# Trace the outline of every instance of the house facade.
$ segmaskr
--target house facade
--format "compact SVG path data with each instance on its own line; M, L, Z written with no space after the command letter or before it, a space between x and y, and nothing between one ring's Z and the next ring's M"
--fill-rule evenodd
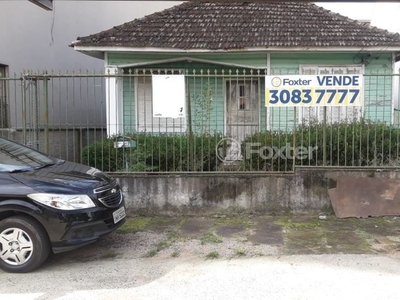
M400 49L400 35L363 24L319 7L312 3L287 2L217 3L207 3L187 2L99 33L79 38L70 45L76 50L92 56L104 59L107 74L113 75L108 80L107 130L110 135L140 132L154 133L221 132L240 141L250 134L261 130L290 130L299 124L307 124L313 121L331 123L365 119L393 123L395 102L398 92L395 87L395 65ZM265 85L266 75L349 75L362 74L362 104L358 106L328 106L270 107L266 105ZM156 75L182 75L185 113L182 117L162 117L154 115L154 93L160 87L167 93L168 86L156 87L153 82ZM174 99L166 96L165 101L175 106Z

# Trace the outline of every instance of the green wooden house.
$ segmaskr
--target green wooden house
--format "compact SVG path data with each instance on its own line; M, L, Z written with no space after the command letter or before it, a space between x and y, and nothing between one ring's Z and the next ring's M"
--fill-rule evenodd
M393 112L398 91L394 90L394 67L400 52L400 35L370 26L324 9L312 3L275 1L234 3L226 2L186 2L182 4L92 35L78 38L71 45L75 50L104 60L107 73L111 75L107 84L107 120L109 134L132 132L186 132L217 131L240 140L250 133L267 129L290 129L296 124L313 120L331 122L364 118L392 123L394 118ZM277 107L269 108L265 106L265 74L363 74L363 105L355 107ZM177 118L154 116L153 95L153 75L183 75L185 102L185 115ZM167 101L174 101L168 96Z

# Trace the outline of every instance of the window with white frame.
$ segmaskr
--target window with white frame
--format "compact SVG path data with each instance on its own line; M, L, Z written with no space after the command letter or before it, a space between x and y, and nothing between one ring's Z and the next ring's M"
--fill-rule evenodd
M180 133L186 131L186 117L171 118L169 117L157 117L153 116L153 94L152 89L153 85L152 80L152 75L164 75L168 74L175 75L183 74L182 70L172 70L142 70L137 73L136 82L136 128L138 132L167 133Z
M360 120L362 116L363 106L333 106L331 107L301 107L299 110L299 123L308 123L311 121L322 122L324 119L324 111L326 108L326 122L329 124L339 122L351 122L356 120ZM300 74L305 75L320 75L335 74L339 75L352 74L363 74L363 67L358 65L347 65L343 66L331 65L324 66L304 65L300 67Z

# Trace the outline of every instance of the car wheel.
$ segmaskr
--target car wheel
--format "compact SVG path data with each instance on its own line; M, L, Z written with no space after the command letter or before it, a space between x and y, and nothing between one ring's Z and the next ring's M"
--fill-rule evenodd
M48 257L50 250L50 243L47 234L39 222L33 219L25 216L15 216L2 220L0 223L0 268L7 272L22 273L32 271L41 265Z

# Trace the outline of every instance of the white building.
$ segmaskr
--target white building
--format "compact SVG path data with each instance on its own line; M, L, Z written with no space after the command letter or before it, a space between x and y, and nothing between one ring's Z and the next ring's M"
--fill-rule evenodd
M68 46L73 41L80 35L87 35L108 29L115 25L129 21L175 5L180 2L152 1L63 1L54 0L53 5L53 11L45 10L27 0L21 1L7 1L1 0L0 5L1 16L0 21L0 66L7 71L8 75L21 72L28 69L36 71L49 70L59 71L74 70L91 70L104 71L103 61L78 53Z

